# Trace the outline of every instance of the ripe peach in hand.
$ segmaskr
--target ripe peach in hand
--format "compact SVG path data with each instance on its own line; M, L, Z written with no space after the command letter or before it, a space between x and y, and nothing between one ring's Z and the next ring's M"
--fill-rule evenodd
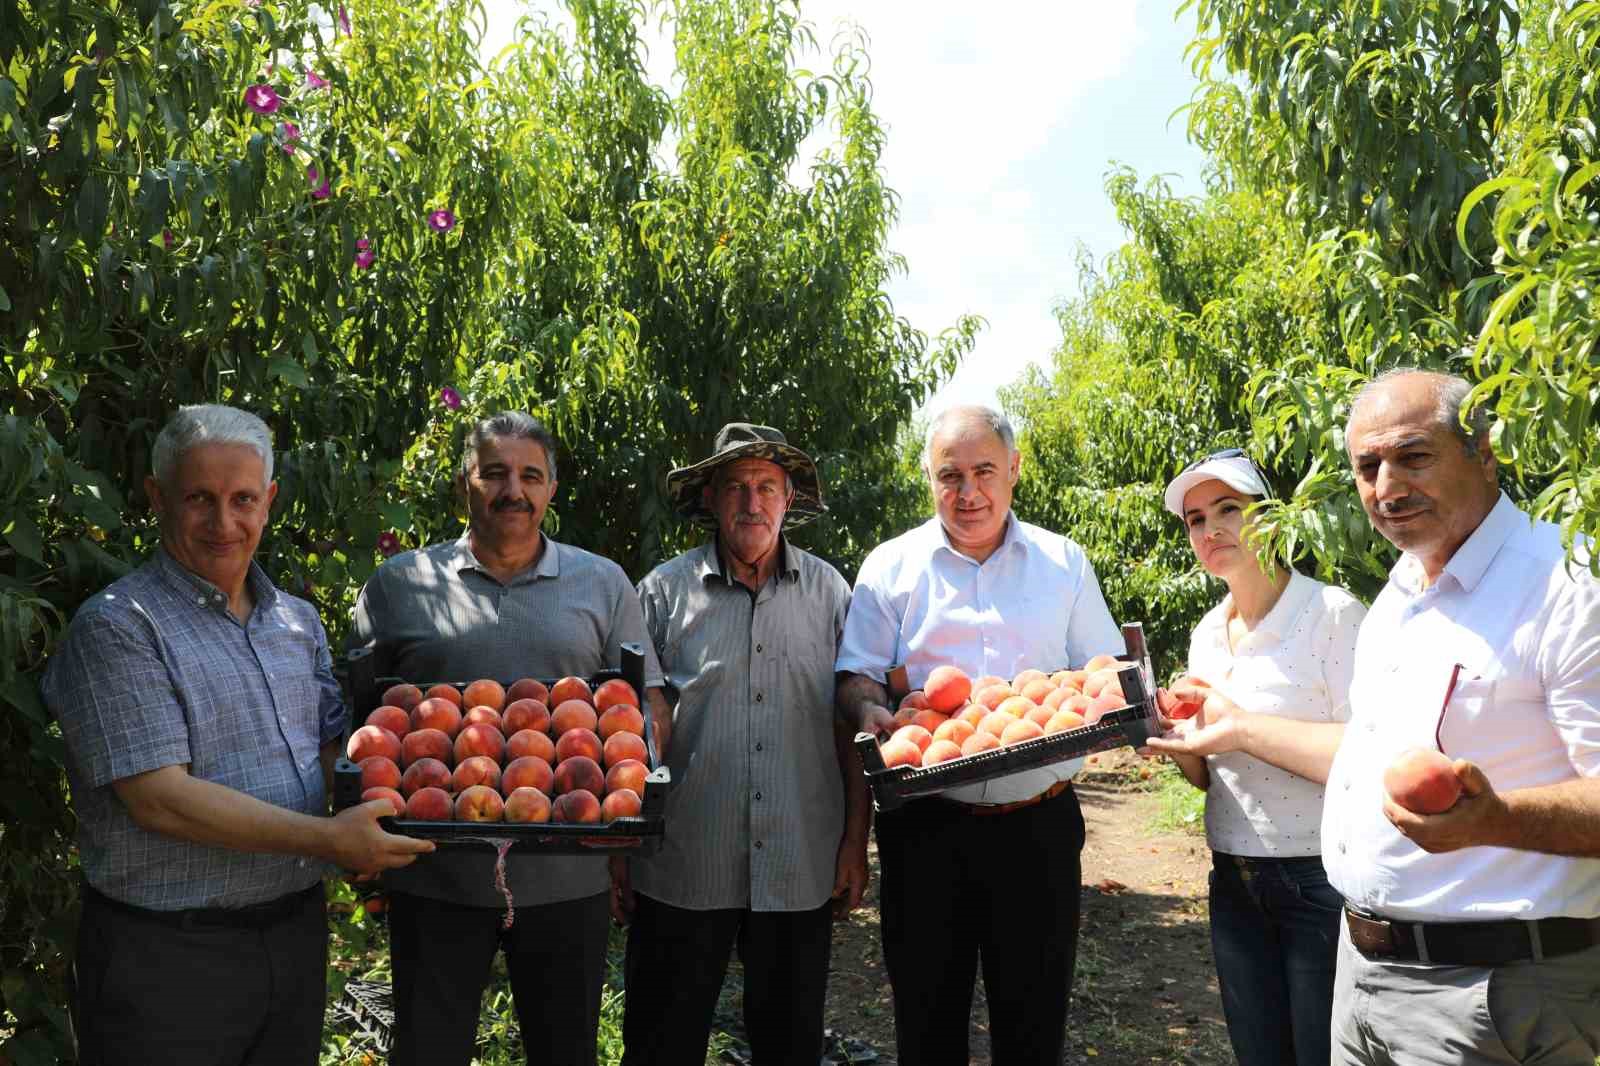
M644 719L640 709L628 704L613 704L599 715L597 731L603 740L619 732L625 732L642 737L644 732Z
M976 732L976 727L964 719L958 718L952 718L939 726L933 733L935 741L946 740L959 745Z
M460 793L475 785L483 785L498 789L500 785L501 770L497 762L486 756L478 755L469 757L458 763L452 775L451 786L453 791Z
M577 789L558 796L553 806L552 820L556 822L571 823L598 823L601 818L601 805L597 796L592 792L585 789Z
M580 678L569 676L559 680L550 688L548 703L552 706L558 706L562 703L571 700L578 700L593 705L593 697L589 685Z
M552 713L551 724L551 731L559 736L572 729L578 728L594 731L598 724L598 715L588 703L581 700L567 700L557 705Z
M963 756L969 756L984 751L997 749L1001 747L998 737L992 733L980 731L975 733L964 742L961 747Z
M377 787L398 788L401 780L401 770L395 761L385 757L376 755L360 760L361 782L363 790Z
M397 737L403 738L410 730L410 717L408 711L396 705L385 705L375 708L368 716L365 724L387 729Z
M491 726L498 732L503 732L503 721L500 712L487 705L479 705L471 708L463 717L463 727L476 724L482 724Z
M1412 748L1401 753L1384 772L1383 781L1385 790L1397 805L1418 814L1437 814L1449 810L1461 795L1461 785L1450 759L1436 750L1424 748Z
M1203 703L1181 700L1171 691L1167 689L1159 689L1157 693L1157 704L1162 714L1170 720L1183 720L1195 716L1203 707Z
M412 712L411 723L413 731L424 729L436 729L453 738L460 729L462 716L459 707L447 700L431 697L422 701Z
M558 763L566 761L574 757L586 757L599 764L603 757L603 747L598 737L590 729L574 728L562 734L556 743L555 750Z
M886 767L891 768L902 766L920 767L923 750L914 742L896 737L884 743L880 750Z
M615 733L604 741L602 763L608 767L627 760L634 760L644 763L648 761L647 746L642 738L631 733Z
M498 712L504 707L506 700L506 691L498 682L491 679L480 679L469 684L462 694L463 705L468 708L482 705L487 706Z
M910 723L919 726L928 731L930 735L940 726L944 724L949 718L945 715L929 709L916 712Z
M1006 682L988 685L973 694L973 700L991 711L998 708L1001 703L1017 694L1010 684Z
M371 756L381 756L397 762L402 756L402 743L399 737L383 727L372 725L364 725L352 733L347 745L346 754L350 760L358 763Z
M961 757L962 753L960 746L949 740L934 740L923 753L922 765L926 767Z
M631 790L624 789L607 793L601 805L602 821L608 823L620 817L637 817L642 809L642 803L639 796Z
M552 809L551 803L545 792L535 787L523 786L512 790L506 798L503 813L504 820L509 823L540 823L549 821Z
M504 805L503 799L496 790L485 785L474 785L465 789L456 797L454 810L455 820L474 822L497 822L502 820Z
M384 799L390 802L396 816L404 814L406 807L406 800L395 788L377 786L364 789L361 795L362 802L367 802L377 799Z
M620 761L610 767L605 777L605 788L608 793L621 789L629 789L642 797L649 770L642 761L629 759Z
M553 765L556 761L556 750L554 741L546 733L528 729L510 735L506 743L505 758L509 761L528 756L535 756Z
M915 745L919 751L924 751L932 741L932 734L925 728L915 724L900 727L892 736L892 740L904 740Z
M544 702L531 699L521 699L508 704L502 716L501 729L507 737L526 729L548 732L550 724L550 714Z
M556 768L554 776L554 787L557 792L562 794L577 790L585 790L597 795L604 790L605 777L598 764L592 759L586 756L575 756L561 762Z
M596 710L602 712L615 705L625 704L639 710L640 706L639 696L627 681L620 679L612 679L602 683L593 693L593 702Z
M405 818L428 821L452 821L454 816L454 806L449 793L441 787L428 786L419 789L410 795L405 808Z
M1029 719L1017 719L1007 726L1000 736L1001 744L1007 746L1024 742L1044 735L1044 728Z
M433 787L444 789L450 785L452 777L450 769L440 760L432 758L421 758L407 767L401 778L400 791L409 798L423 788Z
M554 773L549 763L542 759L534 756L525 756L513 760L506 765L500 780L500 788L507 795L519 788L531 787L549 795L554 789Z
M450 737L438 729L424 729L412 730L401 742L402 749L401 766L408 767L423 758L432 758L444 763L451 763L454 758L454 750Z
M923 689L929 708L943 714L947 714L961 707L967 700L972 688L970 678L957 667L946 665L934 668L927 677Z
M441 683L428 688L426 698L443 700L453 703L459 710L462 706L462 695L454 686L446 683Z
M532 699L542 703L548 703L548 689L541 681L531 678L523 678L513 683L507 690L506 697L508 703L524 699Z
M403 683L392 686L385 690L381 700L382 704L396 706L408 713L423 699L422 691L414 684Z

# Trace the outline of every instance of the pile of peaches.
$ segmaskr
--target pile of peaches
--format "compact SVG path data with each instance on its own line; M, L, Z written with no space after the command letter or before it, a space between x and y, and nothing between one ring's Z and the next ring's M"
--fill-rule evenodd
M433 685L426 693L411 683L392 686L347 743L347 756L361 768L362 800L387 799L402 818L427 821L600 823L640 814L648 759L639 695L625 680L607 680L592 690L585 680L567 676L548 688L537 679L521 679L507 688L493 680L477 680L459 690L451 684Z
M940 666L931 671L923 687L904 696L894 717L898 727L880 749L886 767L926 767L1094 724L1105 714L1127 706L1117 672L1123 664L1109 654L1091 658L1082 670L1062 670L1050 675L1036 669L1025 669L1010 680L989 675L974 680L955 666Z

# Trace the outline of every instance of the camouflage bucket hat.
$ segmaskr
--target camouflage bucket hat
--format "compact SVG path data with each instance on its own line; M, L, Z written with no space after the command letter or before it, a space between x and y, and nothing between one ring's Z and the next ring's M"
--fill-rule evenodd
M815 463L803 451L788 444L783 433L771 427L738 422L725 425L716 436L710 457L698 463L672 470L667 477L668 494L677 513L703 528L716 530L717 519L702 501L702 492L720 466L742 459L753 458L775 462L788 473L795 495L785 516L784 527L789 528L810 521L826 511L820 479Z

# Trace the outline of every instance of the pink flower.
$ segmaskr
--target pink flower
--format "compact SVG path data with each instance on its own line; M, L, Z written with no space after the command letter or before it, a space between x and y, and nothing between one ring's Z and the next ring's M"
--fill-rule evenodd
M439 209L429 213L427 219L429 226L437 232L446 232L453 228L456 223L456 218L450 209Z
M271 86L259 83L246 89L244 96L245 103L250 109L258 114L266 115L276 112L280 106L280 99L278 94Z
M319 200L328 198L331 193L330 185L325 178L319 180L319 173L315 165L308 165L307 172L308 183L313 186L311 194L313 198Z
M365 250L369 249L371 243L369 239L365 237L361 237L356 240L355 244L358 250Z
M456 410L460 408L462 404L462 399L458 391L448 385L441 389L440 396L441 401L445 406L451 410Z
M375 253L370 250L370 241L363 236L355 241L357 250L354 258L354 262L358 269L366 270L371 267L375 261Z
M348 36L352 35L352 30L350 20L345 5L341 4L338 7L338 24L343 33Z
M329 84L327 80L318 75L315 71L310 68L306 68L305 73L305 83L309 89L316 90L327 88Z
M386 557L390 557L401 551L402 545L397 535L387 531L378 536L376 544L378 551Z

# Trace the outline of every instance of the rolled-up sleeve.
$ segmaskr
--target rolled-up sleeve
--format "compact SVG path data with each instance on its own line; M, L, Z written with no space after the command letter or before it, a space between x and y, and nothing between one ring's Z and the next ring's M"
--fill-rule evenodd
M885 684L888 668L894 664L900 636L901 620L891 601L876 551L864 562L848 604L835 670L862 675Z
M319 708L320 738L323 745L342 739L349 724L349 711L344 701L342 691L334 674L331 653L326 632L319 620L316 624L316 656L315 675L319 696Z
M1120 628L1109 611L1093 567L1086 556L1080 552L1078 556L1079 581L1078 594L1074 600L1067 627L1064 651L1067 664L1079 668L1092 657L1102 654L1119 655L1127 649Z
M1548 713L1552 724L1565 745L1569 762L1581 777L1600 778L1600 588L1592 579L1573 582L1548 618L1538 666L1544 681Z

